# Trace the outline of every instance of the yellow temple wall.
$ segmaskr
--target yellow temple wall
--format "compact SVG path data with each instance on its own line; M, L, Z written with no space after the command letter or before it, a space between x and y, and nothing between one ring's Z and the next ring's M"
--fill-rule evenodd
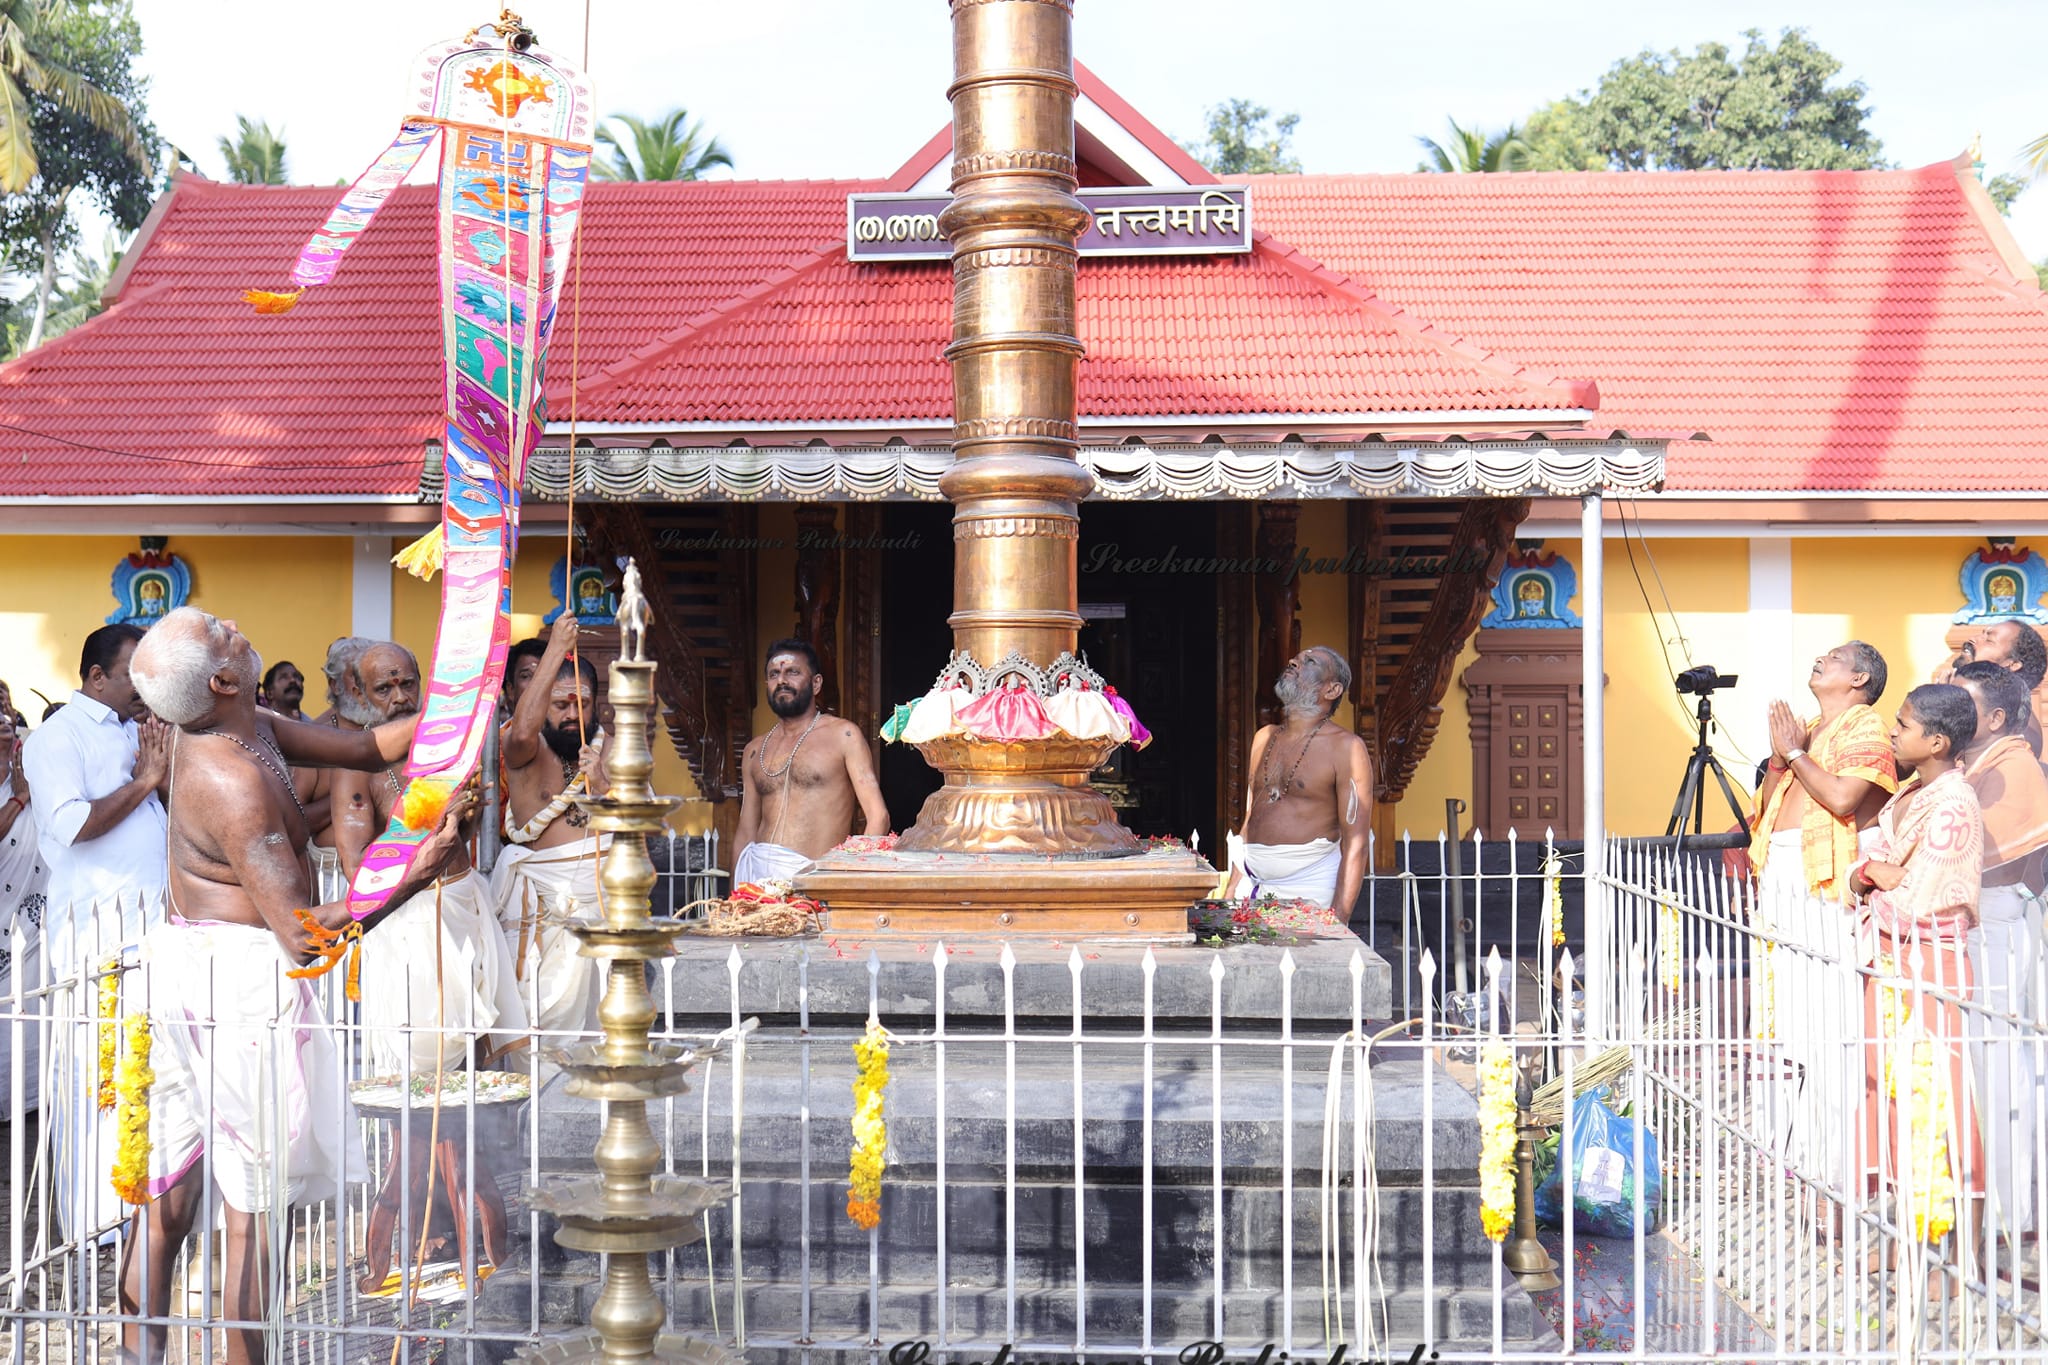
M1763 718L1770 701L1782 696L1804 715L1812 709L1804 682L1813 657L1850 638L1861 638L1886 658L1891 679L1879 706L1888 718L1909 689L1924 681L1949 656L1943 638L1961 601L1956 579L1962 561L1983 541L1968 537L1871 537L1801 538L1772 542L1790 561L1790 612L1782 618L1750 614L1752 542L1745 539L1651 538L1645 551L1637 544L1635 571L1619 538L1606 541L1606 773L1608 828L1625 835L1662 834L1693 743L1695 698L1677 696L1672 673L1698 662L1741 677L1737 687L1715 693L1714 751L1745 797L1756 765L1769 752ZM1396 827L1432 836L1443 827L1447 797L1472 804L1473 780L1466 693L1458 680L1477 656L1469 642L1453 672L1437 737L1397 810ZM1544 543L1577 566L1584 562L1578 540L1551 539ZM1718 793L1710 792L1708 823L1718 829L1733 824ZM1662 630L1653 626L1645 589Z
M354 614L351 538L340 536L293 535L174 536L168 548L190 567L193 577L192 605L236 622L269 664L290 659L309 677L307 709L314 714L326 708L319 670L331 641L351 632ZM115 607L110 585L115 563L138 547L134 535L51 535L0 535L0 677L11 685L18 707L35 725L42 709L32 690L61 701L76 687L77 657L85 638ZM554 605L547 574L565 544L561 537L527 537L514 572L514 640L538 633L541 616ZM440 598L439 582L424 583L394 568L391 607L392 635L426 660L431 654ZM694 797L695 782L662 731L656 745L656 789Z
M1805 705L1804 678L1813 655L1846 638L1864 638L1886 655L1894 679L1882 703L1887 714L1947 656L1943 637L1960 602L1957 568L1981 540L1962 536L1844 537L1757 541L1789 572L1790 612L1781 618L1750 618L1752 542L1741 538L1651 538L1656 574L1638 547L1638 568L1672 655L1669 667L1621 540L1607 543L1607 773L1609 828L1624 834L1661 833L1692 741L1690 699L1678 699L1669 678L1689 660L1742 674L1741 685L1714 698L1726 732L1715 736L1715 750L1743 789L1764 748L1762 712L1775 695ZM170 546L194 571L194 604L237 621L269 662L287 658L315 674L328 642L352 628L351 541L342 536L252 534L174 537ZM116 560L135 549L134 535L0 534L0 673L33 723L41 711L32 689L59 700L75 686L76 655L83 639L114 607L109 583ZM1468 719L1459 676L1475 657L1469 645L1454 670L1438 735L1398 809L1396 825L1433 835L1443 824L1445 798L1473 799ZM532 635L552 603L547 571L563 550L560 536L529 538L514 575L514 639ZM1347 587L1343 576L1308 574L1301 581L1299 616L1304 644L1344 640ZM392 571L392 634L424 655L431 649L440 588ZM772 639L794 625L793 554L759 556L758 638ZM1341 503L1312 501L1302 510L1300 540L1313 556L1342 556L1345 524ZM665 736L656 745L657 787L692 796L696 785ZM760 536L794 541L794 509L771 504L761 508ZM1581 564L1577 540L1551 540L1547 545ZM757 730L773 722L765 706L757 706ZM1677 617L1665 617L1659 577ZM697 822L688 807L678 823ZM1348 701L1338 717L1352 723Z
M191 605L237 622L269 664L288 659L314 674L331 639L347 633L351 620L351 541L345 537L235 535L173 537L168 550L184 559L193 574ZM0 674L12 687L18 707L35 725L42 709L30 689L60 701L78 687L77 662L84 640L117 607L110 586L116 562L139 548L134 534L98 536L55 534L0 536Z

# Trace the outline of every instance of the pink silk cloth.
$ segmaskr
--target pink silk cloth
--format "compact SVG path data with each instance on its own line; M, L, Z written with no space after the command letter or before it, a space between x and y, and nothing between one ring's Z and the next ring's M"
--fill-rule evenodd
M1020 684L992 691L959 708L956 717L963 729L980 738L996 740L1038 740L1048 738L1057 732L1057 726L1047 714L1043 703L1035 693Z

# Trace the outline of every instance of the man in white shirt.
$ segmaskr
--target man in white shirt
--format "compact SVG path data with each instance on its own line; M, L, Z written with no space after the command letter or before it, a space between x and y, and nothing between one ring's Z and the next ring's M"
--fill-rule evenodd
M129 678L129 660L143 632L132 626L112 625L95 630L86 639L81 656L81 684L62 709L27 739L23 765L35 796L40 853L49 871L48 903L51 922L52 971L60 975L73 968L72 937L89 933L83 914L90 904L158 902L166 884L166 817L158 791L168 769L170 729L148 716ZM100 937L120 933L106 948L138 940L147 926L131 915L132 923L104 923Z
M167 880L166 813L158 791L168 771L170 728L149 716L129 678L130 659L144 632L127 625L109 625L88 634L81 653L79 690L25 742L22 761L34 799L39 850L49 878L45 914L46 978L61 991L53 1003L52 1017L83 1019L97 1008L93 972L163 921L162 900ZM68 1236L91 1240L118 1223L123 1211L107 1180L118 1144L112 1117L98 1113L93 1026L82 1025L54 1029L48 1088L59 1219Z

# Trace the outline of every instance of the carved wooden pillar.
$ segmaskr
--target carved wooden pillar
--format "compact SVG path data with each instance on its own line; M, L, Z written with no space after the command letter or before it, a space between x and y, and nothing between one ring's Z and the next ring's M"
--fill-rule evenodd
M1254 586L1258 623L1257 666L1254 689L1260 725L1275 723L1281 710L1272 690L1286 664L1300 650L1300 629L1296 614L1299 596L1299 578L1290 571L1296 554L1300 503L1289 501L1263 501L1258 503L1254 554L1263 566L1276 566L1278 571L1257 573Z
M1466 503L1451 540L1454 550L1448 555L1417 639L1383 696L1380 717L1381 755L1377 780L1387 801L1398 801L1430 746L1441 718L1440 702L1449 683L1456 658L1489 606L1488 594L1501 571L1517 526L1528 516L1529 499L1472 499Z
M1218 747L1218 795L1219 829L1234 831L1241 826L1245 813L1241 805L1248 780L1247 763L1255 713L1255 632L1253 628L1253 576L1229 574L1218 579L1217 624L1220 654L1219 701L1221 724ZM1218 556L1224 559L1245 559L1251 554L1253 507L1241 502L1222 502L1217 505Z
M841 693L837 640L837 630L841 569L836 506L824 504L798 504L795 514L797 529L795 592L798 636L808 642L817 653L824 682L818 698L823 709L838 712Z
M878 504L856 503L845 507L845 538L850 544L844 553L845 648L841 651L841 663L845 676L843 716L854 723L867 738L879 764L881 712L879 681L881 654L881 566L873 543L882 536L882 512Z
M1376 869L1393 870L1396 850L1392 803L1382 800L1385 778L1380 745L1380 702L1379 687L1384 577L1375 572L1350 574L1347 586L1347 630L1349 657L1353 672L1351 698L1354 708L1354 729L1367 746L1373 762L1375 789L1372 795ZM1346 503L1346 551L1370 562L1380 556L1386 545L1386 503L1376 499L1362 499Z

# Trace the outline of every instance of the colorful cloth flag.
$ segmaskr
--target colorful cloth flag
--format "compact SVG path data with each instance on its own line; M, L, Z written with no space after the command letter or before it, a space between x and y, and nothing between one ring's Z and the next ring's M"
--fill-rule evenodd
M369 849L350 889L351 913L359 920L380 908L403 877L455 792L477 769L499 696L510 635L510 586L525 465L543 430L543 367L587 180L592 133L591 92L582 74L539 47L521 30L487 26L421 53L410 86L420 98L393 141L351 187L299 255L289 292L252 291L246 296L259 313L287 313L305 290L331 281L344 255L438 136L439 264L443 309L445 442L443 514L439 532L407 555L444 570L442 606L425 701L406 770L409 782L385 832Z

